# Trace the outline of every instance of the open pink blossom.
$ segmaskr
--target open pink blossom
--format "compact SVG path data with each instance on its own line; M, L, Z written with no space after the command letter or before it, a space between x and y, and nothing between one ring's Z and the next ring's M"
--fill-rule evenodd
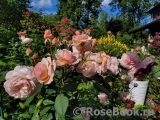
M126 52L128 53L124 53L121 58L122 59L119 59L120 64L125 68L128 69L134 68L132 67L137 66L140 64L140 59L138 55L136 53L132 52Z
M109 103L108 96L104 93L100 93L98 96L99 99L101 104L106 105Z
M54 71L55 73L56 65L55 60L52 61L50 57L46 57L48 58L43 58L41 62L38 62L35 66L33 73L36 78L37 78L40 83L49 84L53 81Z
M97 63L93 61L87 61L85 62L80 62L76 68L76 70L78 73L82 73L84 76L89 78L93 76L97 73L96 71Z
M109 67L109 70L112 74L117 75L119 72L119 62L117 58L115 57L111 57L111 63Z
M70 51L66 49L62 49L64 50L58 50L56 54L55 53L56 59L57 57L56 63L58 66L69 65L77 64L78 63L80 59L77 58L76 55L73 55L75 54Z
M34 68L33 67L21 66L16 66L14 69L14 70L8 72L5 77L6 80L4 84L5 91L11 96L15 98L26 98L35 93L37 89L38 85L38 83L37 79L33 76L32 72Z
M20 43L24 44L28 44L32 42L32 39L30 38L24 38L20 37L22 38L22 42Z
M91 41L92 37L91 37L86 34L81 34L79 35L75 35L72 37L73 45L77 46L78 45L79 45L84 42L88 42Z
M72 47L73 53L78 53L82 54L88 51L91 51L92 49L91 43L89 42L85 42L85 43L75 46L77 45L73 45Z
M131 95L127 92L122 91L120 94L120 98L124 103L126 100L130 100L131 99Z
M96 70L98 71L96 72L101 74L103 72L107 72L107 68L108 70L111 62L111 57L107 55L106 54L105 52L101 51L102 52L98 52L96 56L97 56L95 60L99 65L98 66Z
M54 37L51 32L51 30L47 29L46 31L45 29L44 35L44 39L53 39Z

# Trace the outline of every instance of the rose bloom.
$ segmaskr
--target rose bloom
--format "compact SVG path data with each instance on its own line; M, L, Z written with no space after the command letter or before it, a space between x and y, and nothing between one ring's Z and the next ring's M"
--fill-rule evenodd
M140 59L138 55L136 53L132 52L126 52L128 53L124 53L121 58L122 59L119 59L120 64L125 68L128 69L134 68L132 67L137 66L140 64Z
M119 69L118 65L119 67L119 62L117 58L115 57L111 57L111 63L109 67L109 70L112 74L117 75L119 73Z
M106 53L102 51L102 52L97 53L97 55L95 56L97 56L95 60L99 65L98 65L97 69L97 73L101 74L103 72L107 72L107 69L109 69L111 61L111 57L107 55L106 54Z
M81 34L79 35L75 35L72 37L73 45L77 46L78 45L79 45L84 42L88 42L92 40L90 39L93 38L85 34Z
M16 33L21 37L22 36L26 36L26 31L21 31Z
M32 42L32 39L30 38L24 38L20 37L22 38L22 42L20 43L24 44L28 44Z
M37 59L38 57L38 53L34 53L32 57L32 59Z
M40 83L49 84L53 81L53 79L54 73L56 69L56 65L55 60L52 61L50 57L46 57L48 58L43 58L40 63L39 61L35 66L33 73L33 75L37 78Z
M76 66L76 70L78 73L82 73L83 75L84 76L89 78L93 76L97 73L96 71L97 63L93 61L86 61L88 62L83 62L79 63L77 67Z
M85 43L75 46L77 45L73 45L72 47L73 53L80 53L80 54L84 53L88 51L91 51L92 49L91 43L89 42L85 42Z
M93 47L97 42L97 40L96 39L92 39L91 43Z
M87 29L86 32L86 33L90 34L91 33L91 29Z
M63 21L63 22L68 23L69 21L69 19L68 18L64 18Z
M98 96L99 99L101 104L106 105L109 103L108 96L104 93L100 93Z
M112 32L110 30L106 33L111 34Z
M27 48L26 51L26 55L31 55L29 54L33 51L29 48Z
M78 63L79 62L79 58L78 60L77 57L70 51L66 49L62 49L64 50L58 50L56 54L55 53L56 59L57 57L56 64L59 66L68 65L72 65Z
M45 29L44 35L44 39L53 39L54 37L51 32L51 30L47 29L46 31Z
M33 76L32 72L34 68L33 67L21 66L16 66L14 69L14 70L8 72L5 77L6 80L4 84L5 91L11 96L15 98L26 98L35 93L37 89L38 85L38 83L37 79Z
M52 38L52 43L53 45L57 45L59 43L59 39L55 37L54 38L53 40Z
M131 99L131 95L127 92L124 92L124 91L120 93L120 98L124 103L126 100L130 100Z
M28 12L25 12L26 16L31 16L31 12L30 11L26 11Z
M81 35L81 32L79 30L75 32L75 35Z

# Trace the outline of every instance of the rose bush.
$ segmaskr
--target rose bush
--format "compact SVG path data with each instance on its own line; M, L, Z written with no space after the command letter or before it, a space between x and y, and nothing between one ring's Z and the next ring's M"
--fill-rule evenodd
M142 60L136 53L130 51L125 45L118 42L113 38L101 39L99 41L89 35L92 30L86 31L74 30L69 24L69 20L66 18L59 22L59 24L52 29L46 29L41 36L36 38L34 35L30 36L27 30L22 31L17 33L20 37L19 44L19 53L22 57L18 56L17 59L20 59L22 67L23 68L16 66L13 71L9 71L6 75L6 82L3 84L6 91L11 97L10 99L18 103L13 105L11 109L6 108L6 111L11 113L8 118L13 119L17 118L20 119L50 120L54 119L63 120L79 119L83 120L96 119L111 119L115 116L88 116L85 111L80 108L86 107L91 107L94 109L111 109L115 107L126 109L132 109L135 105L136 102L132 100L128 86L121 80L121 76L125 76L124 79L128 79L128 83L137 80L145 80L148 75L156 64L154 61L148 58ZM81 115L76 117L73 114L73 109L77 107L81 110ZM123 46L119 53L115 52L111 52L113 47L117 45ZM106 44L101 44L102 40L108 40L107 47L104 51L100 48ZM26 38L30 38L32 41L27 42L24 44L22 35ZM13 108L17 108L16 113L12 112ZM151 70L143 72L147 68ZM122 87L119 87L119 83L121 83ZM111 48L110 45L114 45Z

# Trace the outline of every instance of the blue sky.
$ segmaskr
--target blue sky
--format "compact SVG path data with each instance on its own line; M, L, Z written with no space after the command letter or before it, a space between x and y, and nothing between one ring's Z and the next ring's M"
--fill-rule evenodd
M31 0L31 6L32 6L36 9L42 9L43 10L45 14L50 14L48 13L56 14L57 10L56 3L57 5L57 0ZM117 14L115 13L111 13L110 11L110 7L108 5L111 0L104 0L102 3L102 9L107 12L110 16Z

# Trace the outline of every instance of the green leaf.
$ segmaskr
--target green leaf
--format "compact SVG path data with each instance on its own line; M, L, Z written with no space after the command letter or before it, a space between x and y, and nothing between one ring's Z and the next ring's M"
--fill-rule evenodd
M109 91L101 85L98 83L94 83L94 87L100 92L105 93L108 95L109 95Z
M43 101L44 106L45 105L54 104L54 102L48 99L47 99Z
M35 105L30 105L29 108L29 113L34 113Z
M160 72L158 72L154 74L154 76L155 78L160 77Z
M68 102L68 98L63 95L64 94L60 94L56 97L55 104L55 110L60 118L62 119L66 118L64 117L69 103Z
M35 116L33 116L31 120L40 120L39 117Z
M23 113L25 114L19 114L19 118L30 118L31 116L27 113Z
M26 99L26 100L24 104L25 106L29 106L29 105L32 101L34 99L34 95L31 96Z
M73 83L68 83L70 84L66 84L63 88L64 91L72 91L77 89L78 85L79 84Z
M46 106L45 108L41 110L40 115L41 116L45 115L51 108L53 106Z
M4 81L5 79L5 77L8 71L3 71L2 73L1 71L0 79L0 83Z

